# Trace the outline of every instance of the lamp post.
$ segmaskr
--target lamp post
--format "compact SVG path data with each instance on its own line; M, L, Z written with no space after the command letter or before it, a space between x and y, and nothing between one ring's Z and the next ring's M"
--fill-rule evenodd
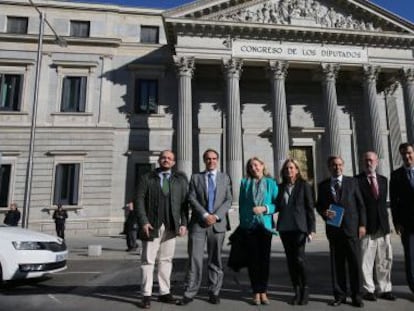
M44 12L40 11L36 5L34 4L32 0L28 0L38 13L40 18L37 51L36 66L34 90L34 97L32 109L29 144L28 157L25 186L23 210L22 217L22 227L27 228L28 226L31 197L33 173L33 169L34 151L36 128L39 91L39 87L41 71L43 47L44 25L46 23L53 33L59 46L66 47L67 45L66 41L59 36L51 25L47 20Z
M31 127L30 136L30 141L28 155L28 161L27 166L24 199L23 211L22 218L22 227L27 228L28 224L31 194L32 184L34 151L35 135L37 116L37 112L39 92L39 88L41 65L42 59L43 41L45 14L44 12L40 12L40 19L38 41L37 51L36 68L35 76L34 93L34 97L32 109Z

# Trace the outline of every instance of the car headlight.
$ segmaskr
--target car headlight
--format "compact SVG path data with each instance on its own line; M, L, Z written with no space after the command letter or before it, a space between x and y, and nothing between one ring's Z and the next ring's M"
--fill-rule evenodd
M34 241L13 241L12 243L15 249L18 250L39 250L44 249L43 243Z

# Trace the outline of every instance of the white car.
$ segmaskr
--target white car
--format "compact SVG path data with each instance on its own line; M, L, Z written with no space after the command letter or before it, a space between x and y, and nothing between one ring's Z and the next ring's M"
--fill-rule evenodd
M18 227L13 227L5 225L0 225L0 282L17 279L32 278L40 277L50 273L54 273L66 269L66 261L68 257L68 251L63 239L50 235Z

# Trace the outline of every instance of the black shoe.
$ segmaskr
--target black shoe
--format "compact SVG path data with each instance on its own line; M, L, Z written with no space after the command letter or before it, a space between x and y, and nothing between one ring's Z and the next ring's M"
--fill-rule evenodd
M343 303L346 303L346 298L335 298L335 299L327 304L330 306L336 307L339 306Z
M306 305L308 304L309 296L309 288L307 287L302 287L300 291L301 295L300 294L300 299L298 304L301 305Z
M352 300L352 306L360 308L363 308L364 306L364 304L361 298L356 298Z
M189 304L189 303L193 302L193 299L191 298L189 298L185 296L183 296L183 298L176 301L176 305L184 306Z
M375 294L373 293L368 292L363 295L363 299L369 301L376 301L377 299Z
M220 304L220 299L218 295L210 294L209 297L208 302L212 304Z
M144 296L142 299L140 306L141 308L146 309L150 309L151 305L151 296Z
M162 295L158 297L158 301L163 303L174 304L176 303L176 300L171 293L163 295Z
M395 301L396 300L396 296L394 296L392 292L385 292L381 294L380 293L379 298L391 301Z
M291 300L289 302L290 305L298 305L300 301L301 294L300 293L300 288L297 286L295 286L294 289L294 294L295 294L293 298L291 298Z

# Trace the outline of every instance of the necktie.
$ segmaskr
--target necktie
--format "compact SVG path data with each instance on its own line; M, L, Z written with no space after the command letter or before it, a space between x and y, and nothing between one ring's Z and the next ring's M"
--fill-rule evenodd
M335 189L335 201L338 202L340 201L341 195L341 187L339 179L335 180L334 191Z
M215 187L213 179L213 175L212 173L208 173L208 209L209 213L213 213L214 209L215 191Z
M371 191L375 199L378 199L379 195L378 186L377 188L375 177L372 175L367 176L369 177Z
M408 175L411 187L414 189L414 174L413 170L409 169L411 170L408 170Z
M163 177L162 184L162 190L164 194L168 194L170 189L170 187L168 177L169 174L167 173L162 173Z

